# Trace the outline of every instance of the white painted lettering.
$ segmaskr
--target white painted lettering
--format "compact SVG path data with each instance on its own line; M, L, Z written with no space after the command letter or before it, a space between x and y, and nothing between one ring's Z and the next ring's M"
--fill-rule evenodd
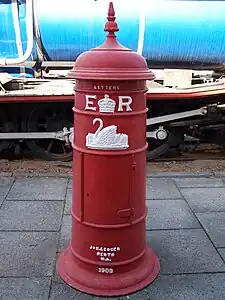
M116 247L108 248L104 246L98 245L100 246L94 246L93 245L89 246L90 251L91 250L94 250L96 254L97 257L102 261L106 261L111 262L114 257L116 256L116 252L119 251L120 251L120 247Z
M111 259L103 257L99 258L102 260L100 261L110 261L111 263Z
M120 86L115 86L101 85L93 85L93 89L98 90L120 90Z
M94 105L94 102L89 99L96 99L96 95L85 95L86 101L85 111L86 110L91 110L96 111L96 107L92 106L89 105Z
M118 102L118 111L132 111L131 105L132 103L132 98L129 96L118 96L119 101ZM101 108L99 105L99 111L106 112L104 111L114 112L115 106L115 102L113 99L109 99L108 102L109 103L106 103L107 99L104 98L99 100L101 104ZM97 95L85 95L85 99L86 103L85 106L85 110L97 111L97 106L94 100L97 100ZM113 89L113 86L108 86L108 88L106 88L110 90ZM96 86L95 85L96 89L101 89L101 86ZM110 97L107 94L108 98ZM114 101L114 105L113 107L113 103ZM105 101L105 102L103 101L104 99Z
M130 106L131 102L132 104L132 98L129 96L119 96L119 102L118 111L123 111L123 107L125 106L126 107L126 111L132 111L131 107Z
M101 261L111 261L111 259L103 257L100 257Z

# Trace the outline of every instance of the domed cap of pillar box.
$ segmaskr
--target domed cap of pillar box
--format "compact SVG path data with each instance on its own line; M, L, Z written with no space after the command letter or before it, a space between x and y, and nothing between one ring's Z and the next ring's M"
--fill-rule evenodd
M143 56L121 45L117 40L115 32L119 31L118 25L115 21L115 12L111 1L109 5L107 21L104 31L108 32L105 42L97 48L94 48L89 51L82 53L76 60L73 68L68 74L70 78L81 79L104 80L151 80L155 79L155 76L148 67L146 61Z

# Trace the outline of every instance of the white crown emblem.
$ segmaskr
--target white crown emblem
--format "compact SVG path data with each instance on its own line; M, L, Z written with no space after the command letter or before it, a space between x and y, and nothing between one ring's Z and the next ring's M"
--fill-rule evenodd
M115 107L116 103L114 100L109 98L109 95L105 94L103 98L98 101L99 109L100 112L106 112L113 113L115 111Z

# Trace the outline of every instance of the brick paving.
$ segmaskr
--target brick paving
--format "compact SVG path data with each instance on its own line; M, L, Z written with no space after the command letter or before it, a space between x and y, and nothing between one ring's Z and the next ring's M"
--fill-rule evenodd
M160 260L161 266L160 274L154 282L142 291L123 297L115 297L111 299L155 300L210 300L225 300L225 172L213 176L205 174L177 173L162 173L147 176L147 203L149 214L147 218L146 236L148 241ZM96 300L110 299L91 296L72 289L63 283L56 273L55 266L58 255L69 243L71 234L71 223L70 210L72 194L71 177L42 176L30 177L23 176L11 177L3 174L0 178L0 300L68 300L72 299L81 300L91 299Z

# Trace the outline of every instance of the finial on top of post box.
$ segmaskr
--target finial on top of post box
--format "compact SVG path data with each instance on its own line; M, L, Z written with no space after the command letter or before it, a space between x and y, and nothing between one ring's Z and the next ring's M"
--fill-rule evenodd
M68 74L68 77L73 78L77 80L81 79L90 80L140 80L153 80L155 77L148 67L147 63L144 57L124 46L117 40L116 32L120 31L117 24L113 5L113 1L109 1L108 11L104 28L104 32L106 32L106 36L101 45L83 53L77 58L73 68ZM117 83L115 87L117 90Z
M119 31L119 29L117 23L115 21L116 17L115 16L115 11L113 5L113 4L111 1L109 4L107 22L105 25L104 31L108 31L108 33L107 37L116 37L115 32Z

